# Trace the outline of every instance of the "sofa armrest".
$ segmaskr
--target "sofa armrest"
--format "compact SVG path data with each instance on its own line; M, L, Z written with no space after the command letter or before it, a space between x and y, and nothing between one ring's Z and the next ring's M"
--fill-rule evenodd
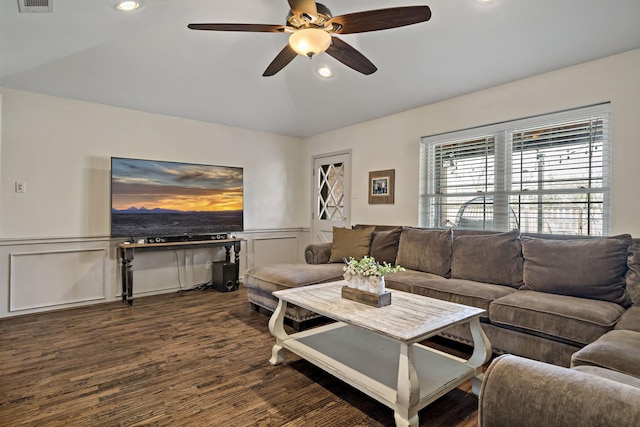
M640 418L640 389L632 386L583 372L510 355L504 355L495 359L486 372L479 396L479 427L512 426L544 426L548 427L590 425L613 426L634 426Z
M308 245L305 249L305 260L307 264L327 264L329 261L331 253L332 243L313 243Z

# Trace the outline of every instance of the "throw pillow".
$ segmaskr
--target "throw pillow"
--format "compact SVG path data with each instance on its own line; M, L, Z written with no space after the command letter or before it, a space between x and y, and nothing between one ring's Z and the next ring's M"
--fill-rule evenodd
M521 253L520 231L516 229L505 233L478 235L464 235L457 237L454 230L454 238L452 246L451 277L487 283L520 287L523 283L523 261Z
M396 264L408 269L436 274L444 277L448 277L450 273L451 243L451 230L422 229L404 228L401 233L396 260Z
M375 227L370 227L359 229L352 229L333 227L333 239L329 263L342 262L346 258L352 257L356 259L360 259L369 254L372 235Z
M628 307L631 301L625 290L625 275L627 271L627 262L628 248L631 242L631 235L623 235L608 238L557 240L522 237L522 247L524 260L523 289L608 301Z
M390 264L394 264L396 260L400 236L402 231L401 227L392 230L382 231L376 231L373 233L370 251L370 256L374 257L379 263L386 262Z

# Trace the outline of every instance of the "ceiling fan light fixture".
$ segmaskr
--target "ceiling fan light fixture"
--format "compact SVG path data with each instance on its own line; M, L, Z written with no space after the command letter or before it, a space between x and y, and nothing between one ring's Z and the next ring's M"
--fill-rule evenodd
M289 42L290 47L298 54L310 57L310 58L327 50L331 44L331 35L327 32L318 28L306 28L297 31L290 35Z

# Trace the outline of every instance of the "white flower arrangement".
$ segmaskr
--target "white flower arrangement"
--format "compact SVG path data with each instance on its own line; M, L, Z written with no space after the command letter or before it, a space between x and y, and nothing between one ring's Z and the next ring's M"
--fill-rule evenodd
M357 260L351 257L347 260L345 258L345 266L343 267L345 280L350 280L353 276L376 277L382 277L389 273L394 273L400 271L405 271L405 269L399 265L393 266L386 262L381 263L376 262L375 257L365 256L361 260Z

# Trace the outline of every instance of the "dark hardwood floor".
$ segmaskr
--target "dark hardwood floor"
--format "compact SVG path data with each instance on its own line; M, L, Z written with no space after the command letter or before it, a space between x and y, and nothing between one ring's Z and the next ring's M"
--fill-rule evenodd
M269 364L273 340L268 330L268 316L250 310L245 288L236 292L195 291L137 298L132 308L120 302L0 320L0 426L343 426L394 426L393 411L289 352L283 365L274 367ZM420 411L420 426L477 426L477 400L467 383ZM453 349L458 356L467 349Z

